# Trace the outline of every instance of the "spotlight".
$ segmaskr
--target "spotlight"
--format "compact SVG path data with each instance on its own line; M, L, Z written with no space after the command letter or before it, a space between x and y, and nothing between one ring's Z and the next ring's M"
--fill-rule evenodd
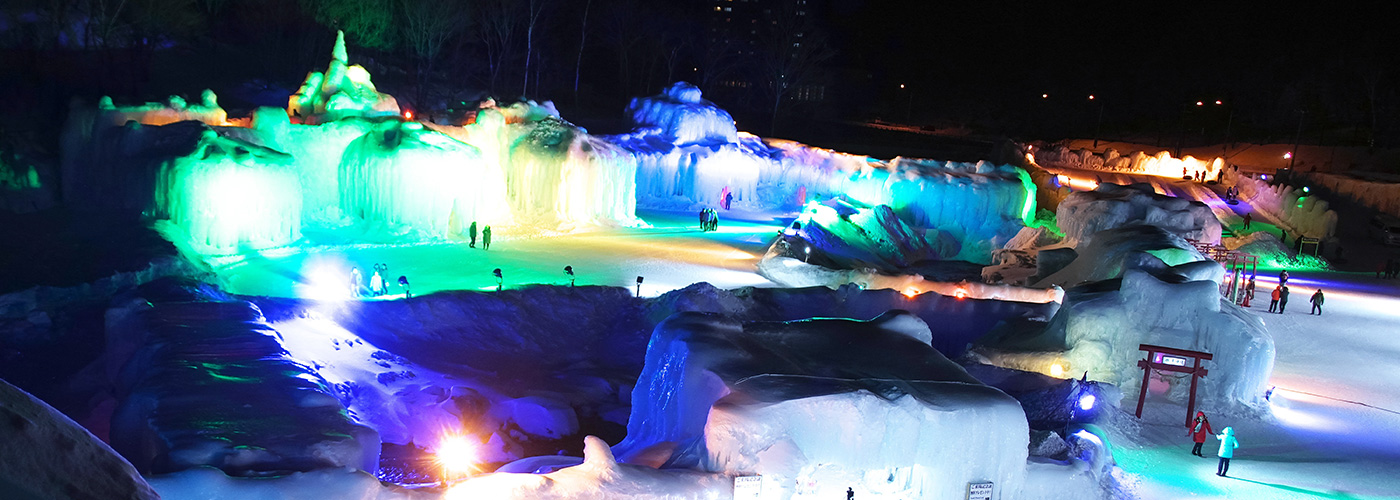
M1096 402L1096 396L1090 393L1085 393L1078 398L1078 408L1082 411L1088 411L1093 409Z
M442 439L435 454L436 461L443 467L444 475L448 476L454 473L464 473L473 471L477 459L475 447L461 435L448 435Z
M1058 363L1054 363L1050 368L1050 373L1052 377L1059 378L1064 378L1065 370L1063 366Z

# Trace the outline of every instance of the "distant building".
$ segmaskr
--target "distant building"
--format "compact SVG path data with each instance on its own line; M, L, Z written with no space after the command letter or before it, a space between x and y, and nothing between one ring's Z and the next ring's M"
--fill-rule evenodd
M795 55L801 46L803 38L811 35L811 30L824 22L825 0L708 0L702 4L707 14L707 41L712 50L719 52L711 57L741 61L735 71L726 72L713 84L718 87L744 91L763 88L762 78L751 70L759 65L766 52L778 49L775 45L791 42L792 46L787 48ZM820 101L825 99L826 86L822 84L804 84L790 90L786 99L798 101ZM801 19L782 19L785 13Z

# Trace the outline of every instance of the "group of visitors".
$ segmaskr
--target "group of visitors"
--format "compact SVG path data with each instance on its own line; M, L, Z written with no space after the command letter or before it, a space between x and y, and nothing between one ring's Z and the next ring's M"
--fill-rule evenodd
M717 211L711 208L704 208L699 213L699 220L702 231L703 232L715 231L717 229L718 219Z
M1187 425L1188 435L1192 437L1194 445L1191 453L1196 456L1204 457L1201 451L1207 435L1213 435L1221 442L1217 454L1219 461L1217 468L1217 475L1223 477L1227 476L1230 463L1235 449L1239 447L1239 441L1235 438L1233 427L1225 427L1221 433L1216 436L1208 420L1203 412L1198 411L1192 422Z
M1393 257L1387 259L1382 265L1377 268L1376 275L1377 278L1393 279L1400 275L1400 261Z
M481 232L482 240L482 246L483 250L489 250L492 234L492 228L487 224ZM470 248L476 248L477 237L478 235L477 222L473 221L470 225L468 231Z
M1290 292L1287 282L1290 276L1287 270L1281 270L1279 274L1279 283L1271 294L1271 300L1269 312L1274 313L1283 314L1286 308ZM1324 292L1319 287L1310 298L1311 308L1310 315L1314 314L1318 315L1322 315L1322 306L1325 300Z
M349 290L351 296L357 298L366 296L377 297L389 294L389 284L386 278L388 267L385 263L376 263L372 265L374 272L369 281L368 287L366 288L361 270L357 267L353 267L350 274ZM406 276L400 276L397 281L404 290L405 298L411 297L409 290L409 284Z

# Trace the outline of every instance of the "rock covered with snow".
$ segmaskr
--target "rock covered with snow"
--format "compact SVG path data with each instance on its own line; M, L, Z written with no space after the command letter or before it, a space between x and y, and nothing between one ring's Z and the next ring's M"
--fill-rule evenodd
M957 497L971 480L993 480L1005 491L1017 491L1024 477L1028 429L1019 405L1007 395L979 383L928 345L933 336L925 322L908 313L893 311L869 322L827 319L782 323L742 323L709 314L678 313L656 327L633 403L627 438L615 448L625 457L643 456L666 444L675 446L667 464L743 475L758 474L773 478L778 488L803 487L811 493L843 491L850 484L917 497Z
M0 379L0 485L4 485L4 495L8 498L106 498L128 500L154 500L160 497L130 464L94 435L49 405Z
M1070 195L1059 205L1056 215L1058 224L1070 244L1076 243L1098 232L1130 224L1149 224L1161 227L1184 238L1213 243L1220 241L1221 226L1208 206L1201 202L1156 194L1146 185L1124 186L1104 182L1092 191L1077 192Z

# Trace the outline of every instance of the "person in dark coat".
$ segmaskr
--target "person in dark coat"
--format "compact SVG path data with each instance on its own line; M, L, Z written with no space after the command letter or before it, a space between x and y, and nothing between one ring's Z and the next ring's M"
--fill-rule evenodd
M1312 310L1309 315L1313 314L1322 315L1322 306L1324 299L1323 291L1319 289L1311 296L1310 301L1312 305Z
M702 209L699 213L699 221L702 232L707 231L708 225L708 209Z
M1252 213L1245 213L1243 220L1243 230L1249 230L1252 220Z
M1279 280L1279 285L1286 285L1287 281L1290 276L1286 269L1285 270L1281 270L1278 276Z
M1289 293L1289 288L1285 285L1281 287L1278 311L1279 314L1283 314L1285 310L1288 299Z
M475 248L478 233L477 228L477 224L474 220L469 227L469 237L470 241L469 246L471 248Z
M1191 453L1196 456L1203 457L1201 450L1207 436L1215 434L1212 429L1208 420L1202 411L1198 411L1191 424L1187 425L1188 431L1188 435L1193 438L1194 446Z
M483 230L482 235L483 250L489 250L491 239L492 231L490 226L486 225Z
M411 293L408 280L405 275L401 275L398 279L398 284L404 288L405 299L411 298Z

